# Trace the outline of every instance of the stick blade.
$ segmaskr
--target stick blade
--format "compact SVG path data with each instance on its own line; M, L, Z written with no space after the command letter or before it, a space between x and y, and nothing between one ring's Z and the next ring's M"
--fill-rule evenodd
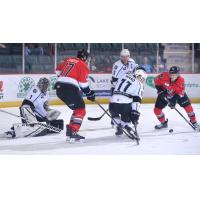
M97 121L101 119L101 117L96 118L88 117L87 119L91 121Z

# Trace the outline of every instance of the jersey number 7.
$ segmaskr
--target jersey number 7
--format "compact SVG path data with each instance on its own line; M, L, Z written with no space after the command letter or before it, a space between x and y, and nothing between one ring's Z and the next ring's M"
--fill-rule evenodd
M67 63L63 68L63 69L61 74L65 76L67 76L71 71L75 65L75 63ZM68 69L67 70L67 68L68 68Z

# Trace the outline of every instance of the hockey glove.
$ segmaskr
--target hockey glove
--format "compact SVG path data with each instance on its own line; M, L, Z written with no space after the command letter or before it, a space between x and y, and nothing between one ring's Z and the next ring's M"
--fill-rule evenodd
M140 115L140 113L138 111L134 110L132 110L131 113L131 120L133 124L137 123L139 119Z
M174 109L177 102L179 96L176 94L175 94L173 98L167 100L169 101L168 106L172 109Z
M86 95L87 99L91 101L95 101L95 92L91 90L89 91L91 92L86 93Z
M160 91L158 94L158 95L162 100L166 101L167 91L165 89L164 91Z

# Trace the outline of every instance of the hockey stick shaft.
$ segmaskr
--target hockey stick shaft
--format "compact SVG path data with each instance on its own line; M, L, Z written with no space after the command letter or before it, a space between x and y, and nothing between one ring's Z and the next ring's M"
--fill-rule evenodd
M179 115L185 120L187 124L191 126L194 131L195 129L195 128L184 116L175 106L174 108ZM166 97L165 99L168 103L169 104L170 103L168 99Z
M98 101L95 101L96 104L110 117L117 126L118 126L118 124L114 118L112 118L112 117L105 109ZM124 129L122 129L123 133L129 138L133 140L136 140L134 139L138 140L137 136L135 135L131 136L128 134L127 133ZM137 142L138 144L138 141Z
M49 130L54 131L58 133L60 133L62 130L58 128L48 125L47 125L39 122L34 124L39 125L43 127L48 129ZM13 113L0 109L0 112L5 113L12 116L22 119L27 121L25 118Z
M194 130L195 130L194 126L186 119L180 111L176 108L175 107L176 112L190 125L193 129Z
M108 108L105 113L105 110L104 113L99 117L94 118L96 117L92 118L94 117L88 117L87 119L91 121L97 121L101 119L106 113L107 112L110 110Z

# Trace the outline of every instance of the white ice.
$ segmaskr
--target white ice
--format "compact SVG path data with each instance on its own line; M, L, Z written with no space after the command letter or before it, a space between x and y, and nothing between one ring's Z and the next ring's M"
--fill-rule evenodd
M200 154L200 132L194 132L188 124L180 117L176 111L166 107L164 111L169 121L169 129L155 132L154 127L158 122L153 113L153 104L143 104L141 107L141 115L138 130L141 139L140 141L140 145L138 146L124 135L123 137L115 137L115 130L111 126L109 117L105 116L99 121L88 121L87 117L99 117L104 112L96 105L86 105L87 113L80 131L80 134L86 137L85 143L70 144L65 141L65 130L62 134L58 134L40 137L30 138L4 139L0 137L0 154L34 154L38 155L43 154L88 154L105 154L103 155L112 154ZM8 130L12 125L14 123L20 122L20 119L14 117L0 112L0 127L1 133ZM71 111L65 106L53 106L62 112L60 118L63 118L66 123L68 122L71 114ZM200 104L193 104L197 117L200 121ZM7 111L17 114L19 114L18 108L3 108ZM177 108L187 117L182 108L178 107ZM170 134L168 130L172 128L174 132ZM107 109L108 105L102 105Z

